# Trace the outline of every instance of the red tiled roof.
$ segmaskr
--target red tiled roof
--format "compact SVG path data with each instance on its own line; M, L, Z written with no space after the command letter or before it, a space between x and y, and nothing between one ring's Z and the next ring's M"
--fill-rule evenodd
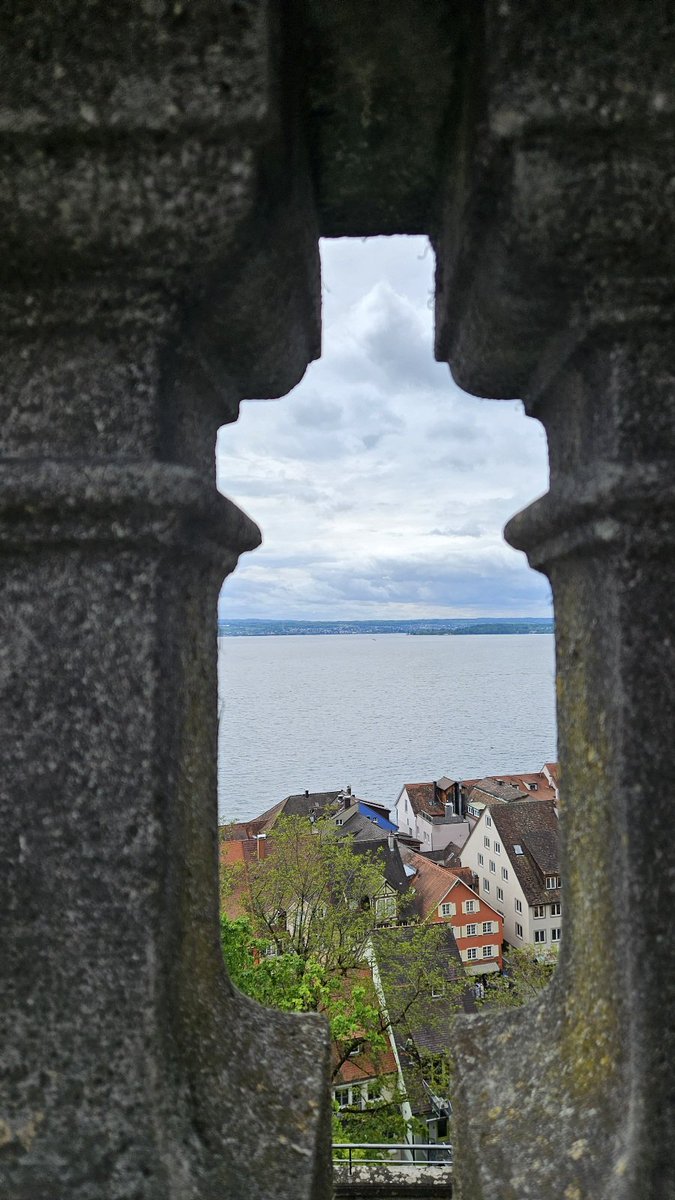
M389 1045L378 1055L375 1061L371 1058L367 1050L362 1054L348 1058L341 1066L332 1081L333 1086L397 1073L397 1067L394 1055ZM337 1052L333 1049L333 1064L337 1062Z
M542 800L555 799L556 794L555 789L549 782L544 773L536 772L501 774L470 781L463 781L463 787L466 793L468 788L468 798L477 800L484 804L490 805L496 800L510 802L531 799Z
M445 804L436 797L436 785L433 781L428 783L405 784L404 786L414 813L424 812L431 816L445 816Z
M401 847L401 855L405 863L417 870L415 876L410 878L410 882L416 894L420 916L424 920L436 909L448 892L454 885L459 872L441 866L422 855L406 847ZM468 874L473 875L469 869Z

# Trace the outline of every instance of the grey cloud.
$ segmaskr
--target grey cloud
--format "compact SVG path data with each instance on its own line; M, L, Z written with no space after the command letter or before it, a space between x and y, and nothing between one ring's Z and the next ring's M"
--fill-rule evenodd
M369 434L362 437L361 440L364 446L368 450L373 449L381 440L383 436L382 432L377 434Z
M485 532L484 526L478 523L472 523L468 522L454 527L435 528L429 531L429 536L448 538L461 537L480 538Z
M239 424L222 432L219 444L220 481L225 492L250 510L263 529L265 546L243 561L225 591L230 615L324 616L391 615L459 611L488 614L549 612L548 586L515 556L511 566L496 536L506 519L545 486L545 447L540 428L516 411L517 405L466 398L452 382L448 369L433 362L431 319L426 303L431 283L432 256L420 261L421 242L394 239L373 243L330 243L323 249L328 285L325 300L325 359L311 365L302 383L284 400L243 405ZM407 559L401 551L406 546L415 548Z
M308 397L307 399L293 406L293 412L297 425L316 429L335 430L343 423L343 410L337 403L316 397Z
M442 442L451 448L459 443L476 443L483 435L482 430L478 427L475 421L470 418L457 417L453 419L440 419L432 422L424 429L424 434L427 439L436 442Z

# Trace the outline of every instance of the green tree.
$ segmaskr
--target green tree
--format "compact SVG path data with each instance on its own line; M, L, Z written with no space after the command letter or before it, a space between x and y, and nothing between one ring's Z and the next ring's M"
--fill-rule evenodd
M518 1007L531 1001L548 985L555 971L557 963L557 953L551 957L543 958L535 952L534 948L528 946L520 948L511 948L504 954L504 974L487 977L484 997L477 1002L487 1007L501 1008L508 1007Z
M244 903L255 935L272 941L279 955L289 951L304 959L320 956L330 974L343 974L362 964L373 924L372 903L384 886L382 856L356 853L349 838L338 838L333 831L300 817L280 818L267 840L267 854L263 859L234 869L237 886L245 874Z
M410 1132L410 1125L403 1116L401 1105L407 1097L397 1089L393 1089L387 1096L364 1109L350 1108L339 1110L336 1102L333 1109L332 1132L333 1143L402 1143L406 1141ZM413 1118L411 1130L422 1138L426 1137L427 1130L423 1122ZM386 1158L386 1150L379 1155L370 1151L367 1157L379 1157ZM352 1152L352 1158L366 1157L366 1152ZM346 1152L342 1152L342 1156L346 1158Z
M337 1077L343 1064L363 1046L376 1071L394 1028L407 1030L416 1023L447 1022L447 1009L440 1010L431 997L467 986L451 983L453 968L444 941L448 932L440 925L376 925L374 900L385 891L383 856L356 852L349 838L337 838L334 832L301 818L287 818L278 822L269 838L265 858L224 870L225 895L239 891L247 915L234 921L221 917L222 949L233 981L256 1000L286 1010L323 1012L329 1019L333 1044L333 1078ZM378 995L370 970L374 952L382 988ZM354 1112L350 1124L366 1120ZM400 911L398 920L411 915Z

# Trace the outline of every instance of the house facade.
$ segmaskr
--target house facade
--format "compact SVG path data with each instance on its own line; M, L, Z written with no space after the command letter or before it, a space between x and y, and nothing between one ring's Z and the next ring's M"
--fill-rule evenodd
M471 873L461 868L456 872L440 866L418 853L403 848L402 855L416 900L417 914L420 920L451 925L462 963L469 974L486 974L501 970L503 965L503 914L482 897L472 885L474 881Z
M505 940L514 947L531 946L543 955L556 951L562 938L562 880L560 864L560 835L556 808L553 800L496 803L484 809L462 850L461 861L477 875L479 895L503 916Z
M396 801L395 810L396 821L400 834L417 839L422 850L433 851L442 850L452 842L457 846L462 846L470 831L470 825L462 815L459 785L445 776L436 781L404 785Z

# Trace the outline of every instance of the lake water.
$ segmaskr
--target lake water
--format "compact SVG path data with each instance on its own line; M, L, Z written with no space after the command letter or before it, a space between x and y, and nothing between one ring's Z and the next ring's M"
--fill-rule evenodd
M537 770L556 757L554 638L549 635L424 636L391 635L248 637L219 639L219 804L221 821L242 820L260 813L288 794L351 787L358 796L392 807L404 783L431 780L445 774L453 778Z

